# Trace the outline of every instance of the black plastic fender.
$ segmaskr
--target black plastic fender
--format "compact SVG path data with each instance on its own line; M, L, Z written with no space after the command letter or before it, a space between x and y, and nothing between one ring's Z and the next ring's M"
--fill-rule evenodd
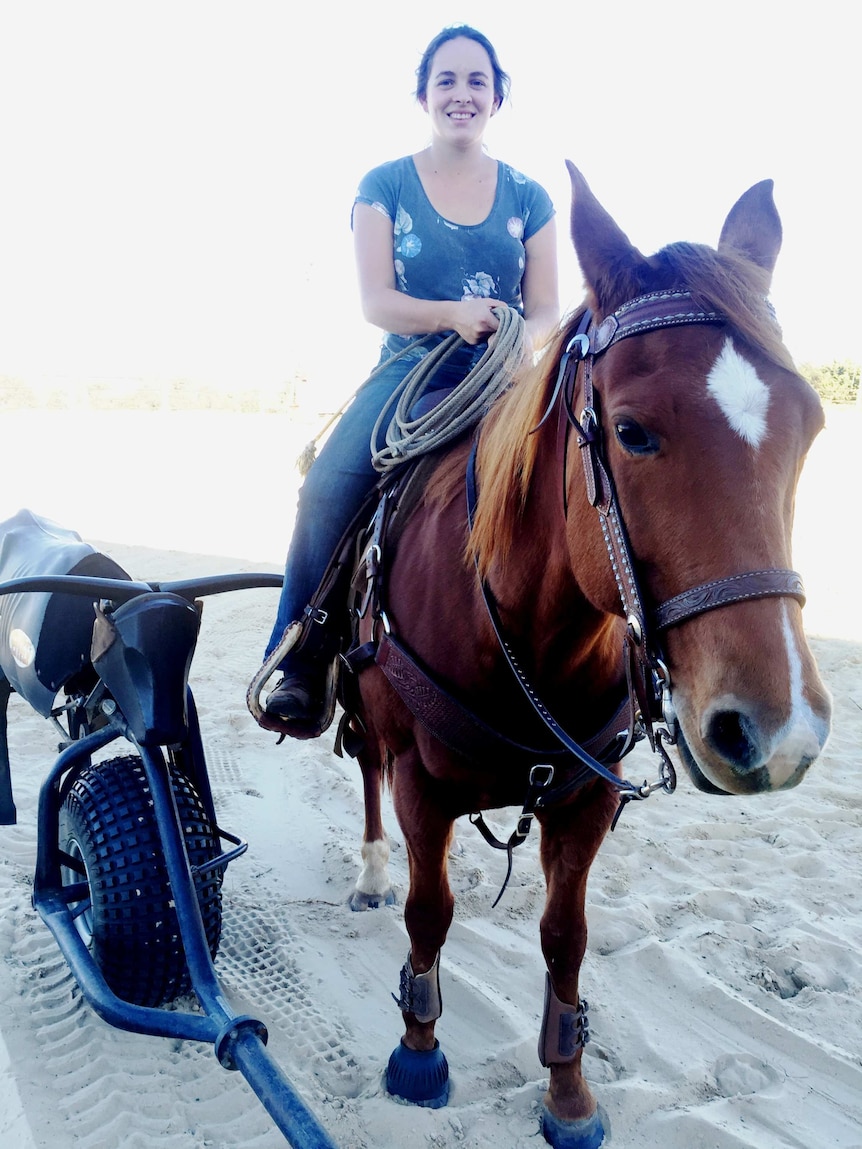
M153 592L132 599L113 609L97 606L90 659L126 721L130 734L139 745L154 747L174 744L183 740L188 731L187 694L188 677L200 625L200 605L170 592Z

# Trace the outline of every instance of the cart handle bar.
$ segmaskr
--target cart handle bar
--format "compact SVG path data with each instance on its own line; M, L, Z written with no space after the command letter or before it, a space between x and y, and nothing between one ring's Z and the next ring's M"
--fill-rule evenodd
M281 588L284 576L271 573L250 572L207 576L201 578L150 582L69 575L53 575L25 577L0 583L0 596L13 593L34 592L58 593L94 597L118 601L126 601L138 596L151 593L172 593L191 600L201 596L211 595L237 590L272 587Z

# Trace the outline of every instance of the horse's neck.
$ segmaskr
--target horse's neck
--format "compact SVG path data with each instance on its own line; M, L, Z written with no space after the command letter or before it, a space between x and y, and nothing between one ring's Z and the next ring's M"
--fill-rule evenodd
M539 680L574 683L600 693L620 680L620 620L596 608L585 595L572 555L580 559L602 547L598 525L588 506L565 506L559 452L549 448L540 452L540 459L514 543L505 565L496 565L489 574L489 585L500 607L502 619L521 649L528 648L530 661ZM571 549L568 536L576 537L579 543Z

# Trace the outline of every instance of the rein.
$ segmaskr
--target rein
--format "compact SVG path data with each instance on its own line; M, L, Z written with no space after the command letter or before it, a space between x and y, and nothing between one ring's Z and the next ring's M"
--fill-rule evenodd
M472 813L469 819L491 847L506 851L508 862L506 876L492 908L500 901L511 877L514 849L526 841L536 812L562 801L597 776L610 784L619 793L619 804L610 829L615 828L625 807L630 801L643 800L659 789L672 794L676 785L675 771L661 741L675 742L673 732L650 728L652 750L663 758L658 779L651 783L646 780L639 786L617 775L587 752L583 745L577 743L553 717L531 684L505 634L494 595L485 581L480 579L481 594L497 641L516 680L528 702L552 736L580 765L563 783L551 788L556 768L551 764L534 765L530 770L528 790L515 828L506 842L500 841L487 826L481 811ZM627 673L629 689L628 729L620 732L615 760L622 758L644 734L639 709L631 690L631 676ZM468 522L471 530L478 496L475 467L477 444L474 444L468 462L466 479Z

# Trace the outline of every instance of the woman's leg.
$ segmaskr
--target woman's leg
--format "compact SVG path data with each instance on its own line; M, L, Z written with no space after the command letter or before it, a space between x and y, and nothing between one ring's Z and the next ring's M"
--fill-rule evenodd
M360 390L337 424L308 473L299 493L297 515L285 565L285 578L275 623L266 651L267 656L280 640L286 628L301 615L318 586L336 546L368 493L379 478L371 466L370 435L375 421L387 398L375 381Z
M339 541L368 494L380 477L372 468L370 440L375 423L395 389L423 352L406 355L381 368L391 353L384 350L376 375L360 388L330 435L307 475L299 493L297 515L285 565L285 576L276 619L266 651L267 657L281 639L286 628L301 616L316 590Z
M425 352L402 356L361 387L333 431L307 475L299 494L297 517L286 561L285 576L276 619L265 657L275 649L288 626L301 617L316 590L339 541L380 476L372 468L370 440L375 423L398 385ZM279 666L285 673L284 681L267 699L266 710L289 719L305 719L323 685L326 667L312 665L300 656L289 653ZM476 347L465 350L440 372L442 385L454 385L464 377L481 352ZM381 362L389 353L384 351Z

